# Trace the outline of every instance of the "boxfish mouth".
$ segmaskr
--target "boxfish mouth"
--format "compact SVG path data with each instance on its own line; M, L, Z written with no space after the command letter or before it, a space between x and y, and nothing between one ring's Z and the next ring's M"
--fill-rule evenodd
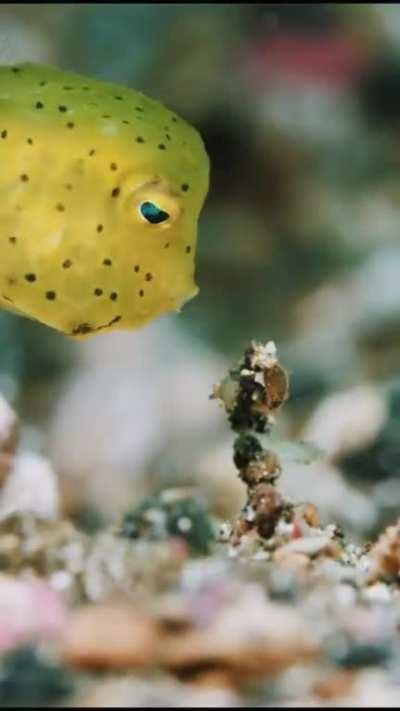
M109 321L105 323L97 325L94 325L88 322L83 322L76 325L69 333L70 336L79 339L90 335L94 335L113 326L122 319L122 315L117 315ZM185 304L193 298L199 293L199 287L193 282L189 289L185 289L184 295L180 294L170 301L172 301L170 309L174 309L178 312L180 312Z
M108 322L104 324L97 326L93 326L88 323L82 323L76 326L70 333L71 336L82 336L97 333L97 332L110 327L120 321L122 317L120 316L116 316Z

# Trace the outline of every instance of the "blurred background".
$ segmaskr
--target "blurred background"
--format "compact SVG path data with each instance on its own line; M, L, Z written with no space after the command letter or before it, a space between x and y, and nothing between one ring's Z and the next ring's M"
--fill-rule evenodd
M211 161L211 189L201 218L197 260L198 297L186 305L182 314L165 316L140 331L102 335L79 344L38 324L0 312L0 390L22 419L22 448L48 458L59 483L61 511L92 531L110 520L125 506L168 486L193 485L204 493L212 510L223 517L233 516L245 496L232 464L232 438L221 410L209 397L213 386L237 360L251 339L276 342L281 362L291 373L291 397L276 425L283 438L312 441L324 450L324 457L310 465L287 459L281 485L297 500L311 498L327 521L335 519L354 534L372 535L399 514L400 495L400 8L394 4L229 4L1 4L0 9L0 61L5 64L26 60L45 63L136 88L159 100L194 124L203 136Z

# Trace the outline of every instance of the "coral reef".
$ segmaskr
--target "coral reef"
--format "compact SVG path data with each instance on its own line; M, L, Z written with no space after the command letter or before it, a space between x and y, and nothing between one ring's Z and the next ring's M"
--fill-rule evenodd
M289 498L279 487L285 466L280 455L289 446L274 435L280 411L289 397L289 378L272 342L263 345L252 342L234 368L214 387L211 398L220 401L235 437L232 454L236 475L245 491L245 504L231 522L211 515L197 488L170 488L126 509L115 523L85 533L55 512L39 515L32 498L20 511L20 493L14 492L16 511L1 514L1 505L15 460L20 454L17 444L18 420L4 401L0 433L2 451L8 453L8 468L0 493L0 596L4 613L0 618L0 640L3 653L0 692L2 702L23 704L28 692L38 705L68 700L69 705L94 706L107 699L110 704L151 706L160 701L173 705L237 706L242 704L267 706L351 704L382 692L389 703L396 695L396 661L398 657L398 583L400 579L400 524L390 526L374 544L354 544L336 523L323 524L310 489L301 502ZM309 461L311 449L305 442L291 443L294 452ZM42 467L42 486L48 486L48 472Z
M398 612L400 569L400 524L391 525L375 543L354 544L336 523L323 524L310 489L301 502L288 497L279 486L285 466L283 451L309 462L320 454L305 442L286 442L276 436L279 416L289 396L289 377L272 342L263 345L252 342L234 368L214 387L211 398L221 403L234 436L232 456L237 477L246 493L243 507L230 522L210 512L196 488L170 488L127 507L116 522L85 532L53 510L41 516L33 503L18 512L20 496L15 492L15 512L1 514L1 501L16 458L21 455L17 445L17 418L5 402L0 437L10 468L0 491L0 600L4 614L0 615L0 641L2 648L1 693L6 702L23 705L28 695L39 705L50 706L67 700L69 706L131 705L172 705L234 706L347 705L375 699L392 705L397 683L396 662L399 653ZM42 468L43 487L49 486L48 472Z

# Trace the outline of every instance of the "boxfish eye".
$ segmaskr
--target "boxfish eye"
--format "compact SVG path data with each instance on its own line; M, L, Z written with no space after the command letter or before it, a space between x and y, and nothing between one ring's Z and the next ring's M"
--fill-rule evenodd
M158 224L164 222L169 219L170 215L152 202L147 201L142 203L139 208L140 213L144 218L147 221L152 224Z

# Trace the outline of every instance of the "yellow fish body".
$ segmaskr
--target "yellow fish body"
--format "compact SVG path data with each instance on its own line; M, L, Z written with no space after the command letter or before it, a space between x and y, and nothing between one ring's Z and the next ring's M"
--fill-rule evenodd
M48 66L23 64L0 69L0 306L37 320L73 337L81 338L107 330L135 328L163 313L177 309L198 292L194 280L194 264L198 218L208 190L209 162L202 140L196 130L159 103L131 89L89 79Z

